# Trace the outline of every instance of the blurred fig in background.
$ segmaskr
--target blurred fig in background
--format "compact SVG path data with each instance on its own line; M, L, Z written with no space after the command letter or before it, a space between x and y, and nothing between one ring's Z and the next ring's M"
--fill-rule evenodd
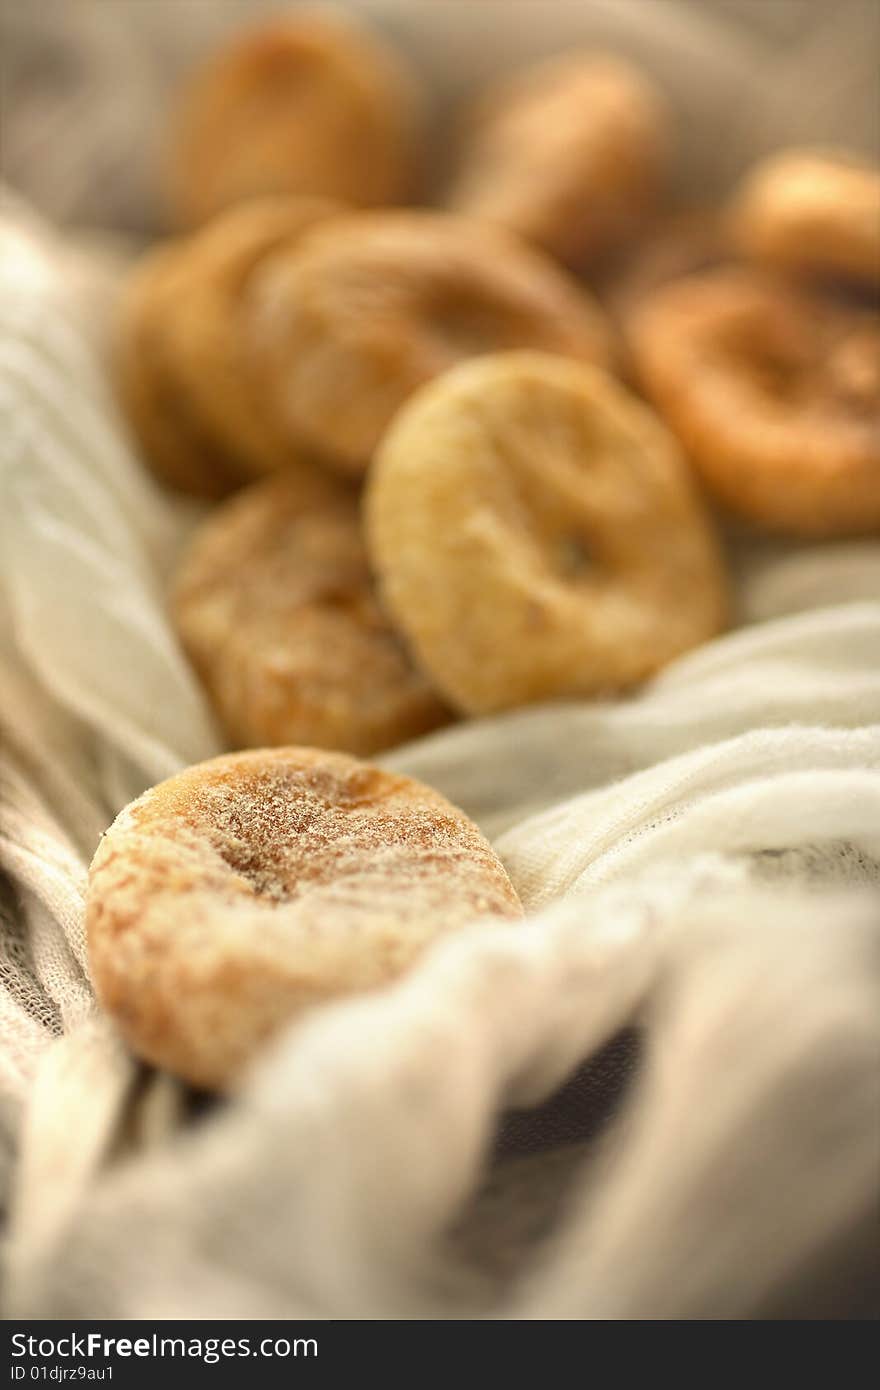
M640 383L678 437L709 490L736 515L769 530L815 538L880 533L880 319L745 268L727 268L671 283L647 298L632 319L630 341Z
M315 227L298 245L269 257L253 280L249 294L249 341L267 405L272 402L292 435L344 473L361 477L398 407L419 386L465 358L512 348L533 348L606 364L609 357L609 326L594 299L550 259L505 230L442 212L410 210L357 213Z
M759 162L734 194L730 210L731 233L742 252L749 258L791 273L865 282L880 289L880 169L867 161L847 153L790 149Z
M239 309L251 276L265 256L283 245L289 247L315 223L334 214L338 207L329 200L278 195L246 201L225 211L189 237L179 237L154 246L135 265L124 284L116 323L114 369L117 393L146 463L168 487L202 497L218 499L246 481L298 461L299 453L287 435L274 429L271 416L264 408L252 362L244 348Z
M176 224L196 226L232 203L256 195L284 192L331 197L363 207L406 201L412 191L422 114L416 84L400 57L353 19L306 13L270 22L236 36L197 71L183 91L169 134L167 187L170 209Z
M603 54L575 53L538 63L502 79L479 99L466 123L459 164L448 195L453 208L507 226L571 266L587 265L636 232L656 202L665 175L670 123L665 100L649 79L625 61Z

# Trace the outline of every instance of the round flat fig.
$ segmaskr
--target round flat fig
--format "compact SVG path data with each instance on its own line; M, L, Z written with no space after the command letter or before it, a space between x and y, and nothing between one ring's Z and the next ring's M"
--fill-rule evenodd
M510 353L466 363L427 386L403 409L383 441L368 483L366 505L367 540L383 603L409 641L414 656L442 693L463 712L483 713L556 697L592 695L633 686L683 651L716 634L726 618L726 581L714 538L678 447L651 412L598 368L544 354Z
M86 916L91 971L99 999L135 1053L199 1086L219 1090L233 1085L263 1043L322 1003L383 986L413 967L432 942L481 918L517 919L523 910L499 860L473 823L432 788L339 754L289 748L229 755L189 768L144 794L121 813L104 837L91 865Z
M641 385L679 439L709 490L731 511L762 528L815 538L880 532L880 318L804 293L746 270L727 270L680 281L647 298L631 322L630 345Z

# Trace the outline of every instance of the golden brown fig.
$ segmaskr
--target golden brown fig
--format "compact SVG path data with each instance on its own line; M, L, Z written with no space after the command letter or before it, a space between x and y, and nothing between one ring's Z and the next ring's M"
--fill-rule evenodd
M413 81L398 56L353 19L302 13L274 20L239 35L204 65L186 86L169 138L168 197L175 222L187 226L199 225L229 205L254 196L281 193L326 197L364 207L404 201L411 187L419 109Z
M124 810L104 837L91 865L86 915L91 971L99 999L135 1053L203 1088L229 1088L265 1041L322 1003L382 986L412 968L432 942L481 918L514 919L522 915L519 900L495 854L473 823L436 790L336 753L289 748L229 755L188 769L154 788Z
M587 51L547 60L500 80L474 107L448 203L453 209L507 226L569 265L588 264L632 235L652 209L664 178L669 137L669 117L664 99L644 75L620 59Z
M368 755L418 736L449 720L450 713L411 662L377 602L362 541L357 493L350 485L303 465L257 484L215 510L197 530L184 557L174 586L173 611L176 627L233 746L305 744Z
M419 392L400 413L381 445L368 483L366 513L368 546L384 604L411 644L414 655L444 694L464 712L482 713L555 697L597 694L632 686L687 649L714 635L726 620L726 580L713 536L675 442L649 410L598 368L539 353L509 353L462 364Z
M267 256L282 247L292 250L307 231L341 212L338 205L323 199L279 195L241 203L218 217L185 243L187 274L164 328L168 359L182 393L188 398L194 412L230 454L240 460L242 473L253 477L289 466L301 453L287 431L277 427L260 390L260 383L242 331L241 306L252 274Z
M281 420L294 436L351 476L362 475L383 432L400 405L420 385L463 358L507 348L532 347L594 361L608 360L608 327L596 304L550 261L503 230L437 212L364 212L314 228L292 251L271 257L253 278L250 294L249 343Z
M324 200L279 197L254 200L229 210L189 238L178 238L149 251L133 270L120 298L115 364L119 397L149 464L164 483L197 496L219 498L250 479L296 462L302 452L285 431L274 428L272 412L265 407L239 322L240 303L250 277L264 256L282 246L293 247L306 230L337 212L337 206Z
M750 259L781 270L880 285L880 168L849 154L807 150L787 150L768 158L751 171L735 195L728 213L732 236L742 252Z
M247 472L196 412L169 359L166 328L179 303L187 282L185 250L180 243L170 243L148 253L131 273L119 299L113 366L117 396L147 463L163 484L197 496L215 498L225 495L242 482Z
M648 395L673 429L711 492L732 511L761 527L815 538L880 532L880 319L805 295L746 270L728 270L680 281L647 298L634 321L630 340L639 376Z

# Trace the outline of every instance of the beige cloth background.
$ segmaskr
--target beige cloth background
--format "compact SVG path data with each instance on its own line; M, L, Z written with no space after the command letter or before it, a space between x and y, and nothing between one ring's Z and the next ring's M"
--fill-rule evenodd
M192 512L162 496L139 466L106 386L102 326L117 272L113 256L88 254L10 193L4 200L0 265L0 1086L6 1211L5 1312L23 1316L728 1317L869 1312L880 1162L878 1071L880 1037L880 546L871 542L802 547L727 538L737 579L738 625L625 702L540 708L451 729L384 760L433 782L472 813L496 843L530 911L525 927L476 927L433 952L409 980L378 995L326 1010L271 1049L232 1103L205 1109L170 1079L137 1067L93 1008L81 925L86 866L99 834L119 807L152 781L217 749L216 732L163 616L163 582ZM689 177L723 179L754 150L797 137L873 140L865 43L877 7L791 3L697 7L654 0L504 6L503 26L490 3L368 6L420 54L446 96L510 58L582 33L640 54L672 89L682 114ZM131 159L131 142L152 127L166 74L156 55L199 47L224 5L112 6L12 7L11 67L21 76L26 52L47 55L46 14L90 120L63 122L52 86L10 125L8 176L61 221L143 229L151 220L149 158ZM45 168L26 154L41 110L43 149L59 144ZM534 1114L567 1081L562 1101Z

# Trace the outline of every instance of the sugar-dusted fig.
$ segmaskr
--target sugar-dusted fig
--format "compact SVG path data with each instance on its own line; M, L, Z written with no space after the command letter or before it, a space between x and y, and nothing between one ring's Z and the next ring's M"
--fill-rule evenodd
M191 767L149 791L121 812L104 837L91 865L85 917L91 970L99 1000L135 1053L203 1088L229 1089L266 1041L322 1004L385 985L410 969L436 940L480 919L517 919L523 910L498 858L472 821L431 787L337 753L288 748L233 754Z
M377 601L361 534L358 497L352 485L303 464L256 484L220 506L197 529L182 560L173 589L172 610L177 629L232 746L311 745L368 755L425 733L450 719L449 711L411 660Z
M367 542L384 603L439 690L464 712L483 713L556 697L593 695L631 687L686 650L714 635L726 621L727 585L717 544L685 463L672 437L650 410L600 369L546 354L509 352L463 364L421 390L401 411L380 447L366 489Z

